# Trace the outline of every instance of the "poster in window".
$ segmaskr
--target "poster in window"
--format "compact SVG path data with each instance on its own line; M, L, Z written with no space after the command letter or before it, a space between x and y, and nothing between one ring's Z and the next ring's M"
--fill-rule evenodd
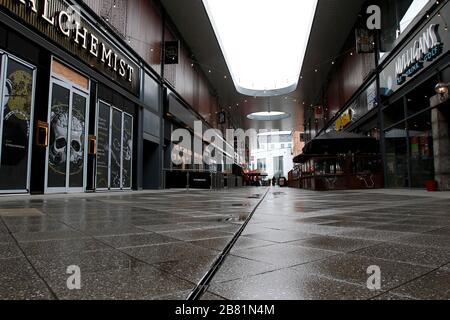
M48 175L48 187L53 188L66 188L67 166L67 152L69 136L68 128L69 122L69 114L70 90L56 84L53 84L51 101L50 128L49 152Z
M97 176L96 187L99 189L105 189L109 188L109 166L110 134L111 108L103 103L99 103L97 126Z
M32 103L33 87L33 70L9 58L6 77L3 87L3 102L1 116L3 117L2 140L2 145L0 173L0 190L27 190L29 149L31 126Z
M111 189L121 189L121 169L122 165L121 163L122 143L122 112L115 109L113 111L112 126L111 149Z
M87 99L80 95L74 93L73 96L70 141L70 188L83 188L84 184L84 167L86 147L86 113Z
M123 161L122 159L123 165L122 171L123 189L130 189L132 180L132 171L133 149L133 118L125 113L124 115L123 138Z

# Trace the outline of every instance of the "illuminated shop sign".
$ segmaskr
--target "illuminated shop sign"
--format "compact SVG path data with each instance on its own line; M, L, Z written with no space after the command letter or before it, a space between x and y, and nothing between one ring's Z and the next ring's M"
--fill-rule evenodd
M353 120L354 110L350 108L346 111L336 120L336 125L335 123L336 129L337 131L341 131L349 125Z
M113 80L137 94L139 89L139 69L138 65L109 40L106 36L95 27L83 16L79 7L71 5L64 0L0 0L0 6L5 7L11 12L16 15L77 56L106 75Z
M429 62L432 61L442 53L443 45L440 41L438 31L438 25L432 24L422 33L418 39L414 41L412 46L405 51L402 55L397 58L396 67L397 84L400 85L406 81L408 77L414 76L417 72L423 68L425 62Z
M387 98L399 90L409 82L431 66L438 59L447 54L450 48L450 39L448 29L445 28L445 21L450 21L450 5L448 4L443 7L427 20L427 24L422 27L407 40L403 46L398 49L398 53L386 65L380 75L380 86L382 98Z

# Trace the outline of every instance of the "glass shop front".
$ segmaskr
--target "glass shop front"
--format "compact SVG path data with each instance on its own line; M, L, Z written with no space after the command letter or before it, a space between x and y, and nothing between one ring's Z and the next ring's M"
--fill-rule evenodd
M32 10L23 10L21 1L0 1L0 125L0 194L41 193L77 193L91 191L133 190L137 130L136 126L139 108L140 69L137 61L110 36L99 30L80 13L81 30L68 28L70 4L63 0L53 0L46 19L42 19ZM60 18L63 24L50 23Z

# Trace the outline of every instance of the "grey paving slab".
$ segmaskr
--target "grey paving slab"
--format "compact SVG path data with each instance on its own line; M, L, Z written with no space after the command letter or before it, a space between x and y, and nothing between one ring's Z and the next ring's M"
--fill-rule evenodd
M272 271L278 270L280 267L266 263L250 260L231 255L232 256L227 257L220 269L215 276L213 282L225 282L233 280L242 279L247 277L265 273Z
M344 238L328 236L315 236L315 237L299 241L291 242L290 245L296 245L304 247L320 249L333 251L344 252L349 252L373 246L379 244L380 242L375 241L358 239Z
M231 236L229 237L219 238L215 238L203 240L200 240L190 241L191 244L202 247L219 251L223 251L224 248L230 243L233 238Z
M189 259L193 257L209 256L220 254L217 251L196 246L186 243L172 243L170 244L166 244L140 247L122 249L124 250L122 251L138 259L146 262L152 264L162 262L176 261L178 260Z
M189 258L173 261L157 263L153 266L168 273L197 284L205 276L212 266L217 259L218 255L206 255L193 258Z
M81 283L81 290L69 290L66 285L65 278L56 279L52 279L49 284L60 300L121 300L125 299L129 300L146 299L188 290L192 288L193 284L167 274L157 269L148 266L131 270L114 270L105 272L91 273L83 275Z
M220 229L216 229L196 230L183 231L169 232L165 232L164 234L165 236L184 241L206 240L207 239L221 238L229 236L229 233L224 232L219 228Z
M269 230L267 231L259 232L251 234L247 234L246 237L258 240L262 240L277 243L285 243L305 239L314 237L312 236L314 235L295 231L283 230Z
M123 248L137 247L144 246L164 244L180 242L181 241L164 235L153 233L144 233L140 234L119 235L113 236L106 236L96 237L97 240L108 245L118 249Z
M387 291L400 285L429 273L434 268L430 268L404 263L394 262L386 260L347 254L334 256L324 260L295 267L294 269L301 273L308 274L315 274L333 279L347 282L362 286L367 286L367 282L369 278L368 271L369 267L376 266L380 268L381 274L381 291Z
M302 264L323 259L338 254L335 252L315 249L305 248L297 246L282 244L277 244L275 245L255 248L247 249L234 250L233 255L251 260L268 263L276 266L280 268L293 266Z
M356 254L371 257L384 259L392 261L404 262L414 264L432 267L440 267L450 262L450 249L431 247L422 247L412 246L394 243L387 243L384 244L364 249L354 252Z
M442 270L437 270L427 275L409 283L402 286L392 291L392 293L406 296L422 300L450 300L450 271Z
M8 243L0 244L0 262L1 260L2 259L6 259L23 257L23 255L19 247L14 243L10 243L12 242Z
M313 275L300 274L293 270L281 270L248 278L222 283L215 283L210 287L210 291L215 294L230 300L349 300L370 299L374 294L363 287L358 286Z

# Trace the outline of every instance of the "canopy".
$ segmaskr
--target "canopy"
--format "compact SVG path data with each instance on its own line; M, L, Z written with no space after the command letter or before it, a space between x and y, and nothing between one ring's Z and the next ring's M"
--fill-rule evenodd
M372 154L379 153L379 143L375 138L348 132L332 132L322 135L307 143L303 150L303 155L297 156L294 160L295 163L300 163L307 157L311 158L311 155L333 155L353 153L363 153Z

